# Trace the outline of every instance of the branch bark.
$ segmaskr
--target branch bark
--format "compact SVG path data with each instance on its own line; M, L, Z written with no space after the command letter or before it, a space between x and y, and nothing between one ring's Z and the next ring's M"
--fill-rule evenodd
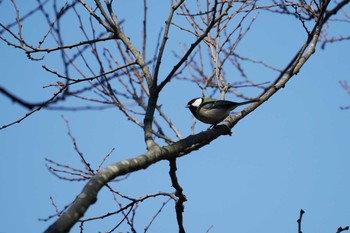
M78 220L82 217L89 207L97 201L97 195L101 188L116 177L120 176L143 169L145 169L151 165L162 160L168 160L186 155L193 151L197 150L206 145L220 136L229 134L230 132L229 128L224 125L219 126L219 127L196 134L179 141L168 146L160 147L153 147L145 153L130 159L121 161L108 166L92 177L90 181L85 186L82 191L77 197L69 209L60 216L58 220L49 227L45 232L49 233L50 232L68 232Z
M323 18L329 2L328 0L322 7L319 18L316 23L310 35L307 39L305 43L277 80L277 82L270 86L260 97L260 101L252 104L236 115L228 117L220 126L191 136L167 146L160 147L156 145L149 147L147 152L143 154L130 159L121 161L108 166L97 174L90 180L77 197L71 207L61 215L59 219L48 228L45 232L68 232L73 226L84 214L91 205L96 202L99 190L110 181L117 177L146 168L153 164L162 160L169 160L183 156L201 148L217 138L221 136L230 134L230 130L242 119L274 94L288 82L297 73L314 52L322 27L326 21ZM161 84L160 88L164 87Z

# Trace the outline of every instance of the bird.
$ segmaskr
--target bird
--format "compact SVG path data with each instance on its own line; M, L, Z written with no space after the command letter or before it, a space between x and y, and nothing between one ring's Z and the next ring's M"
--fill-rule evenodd
M237 107L243 105L259 101L257 100L251 100L239 103L226 100L219 100L211 98L199 97L190 100L186 106L191 111L195 118L204 123L209 124L215 126L229 116L230 112Z

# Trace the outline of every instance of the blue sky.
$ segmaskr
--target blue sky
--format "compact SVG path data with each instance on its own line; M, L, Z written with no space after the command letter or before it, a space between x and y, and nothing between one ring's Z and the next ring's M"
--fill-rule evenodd
M329 45L322 51L319 47L316 53L296 76L280 91L239 123L233 130L233 135L219 138L209 145L178 160L178 178L188 199L185 205L184 222L187 232L204 232L212 226L210 232L297 232L297 221L300 209L304 209L303 232L335 232L339 226L350 225L350 190L349 186L350 170L349 142L350 134L350 111L341 111L338 106L350 105L350 98L337 82L342 79L350 82L350 71L348 55L350 43L346 41ZM0 131L0 181L2 185L0 196L2 210L0 214L0 233L34 232L43 231L51 222L37 221L55 213L50 201L51 195L60 209L74 199L86 182L75 183L62 181L51 175L46 168L45 157L83 169L67 133L67 128L61 115L69 120L72 132L76 138L80 149L93 166L97 167L102 158L113 148L116 148L106 164L139 155L145 151L142 130L124 119L123 115L115 109L100 111L65 112L55 111L41 111L28 118L21 123ZM277 21L261 12L256 23L244 42L238 49L246 55L265 60L280 67L287 63L305 38L304 32L289 22L293 19L281 17ZM0 45L2 61L0 65L2 72L0 82L2 86L24 98L34 102L50 97L53 89L43 89L42 86L56 82L56 78L42 70L41 65L48 64L59 69L51 58L42 62L29 62L23 52L10 48L3 41ZM201 95L201 90L189 83L172 81L160 98L160 102L185 137L189 134L193 116L184 107L188 100ZM145 170L134 173L127 180L113 185L121 192L134 197L162 191L172 192L167 162L163 161ZM151 227L149 232L178 232L174 216L174 205L169 202ZM141 203L136 217L138 230L141 232L166 199L160 198ZM26 114L24 109L0 95L0 125L6 124ZM111 194L104 190L98 196L98 202L88 210L86 216L113 211L115 206ZM102 222L87 224L87 232L108 231L119 217L113 217ZM166 11L151 10L150 23L157 20L164 22ZM168 51L167 62L162 71L163 75L177 62ZM14 14L1 6L0 13L5 15L0 22L10 22ZM273 75L257 69L250 69L249 74L253 77ZM349 25L335 26L334 35L349 32ZM129 35L140 35L140 27L127 27ZM177 37L170 37L169 42L173 49L181 43ZM25 30L40 31L40 22L34 26L28 25ZM197 122L196 132L207 129L206 125ZM150 40L158 35L158 31L151 28ZM127 16L127 5L120 10ZM276 37L272 33L277 31L281 37ZM71 232L80 232L76 226ZM226 98L237 100L233 95ZM131 19L126 24L135 22Z

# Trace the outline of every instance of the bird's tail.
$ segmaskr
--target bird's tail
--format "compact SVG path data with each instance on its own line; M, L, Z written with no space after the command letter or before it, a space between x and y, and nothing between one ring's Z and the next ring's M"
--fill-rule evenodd
M260 100L248 100L250 101L245 101L237 104L240 106L241 105L251 104L250 103L258 102Z

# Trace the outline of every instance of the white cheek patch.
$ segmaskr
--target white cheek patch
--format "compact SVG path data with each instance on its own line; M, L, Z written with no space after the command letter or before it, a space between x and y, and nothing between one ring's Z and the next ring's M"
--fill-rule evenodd
M202 102L202 100L203 99L199 98L195 100L191 105L195 107L199 107Z

